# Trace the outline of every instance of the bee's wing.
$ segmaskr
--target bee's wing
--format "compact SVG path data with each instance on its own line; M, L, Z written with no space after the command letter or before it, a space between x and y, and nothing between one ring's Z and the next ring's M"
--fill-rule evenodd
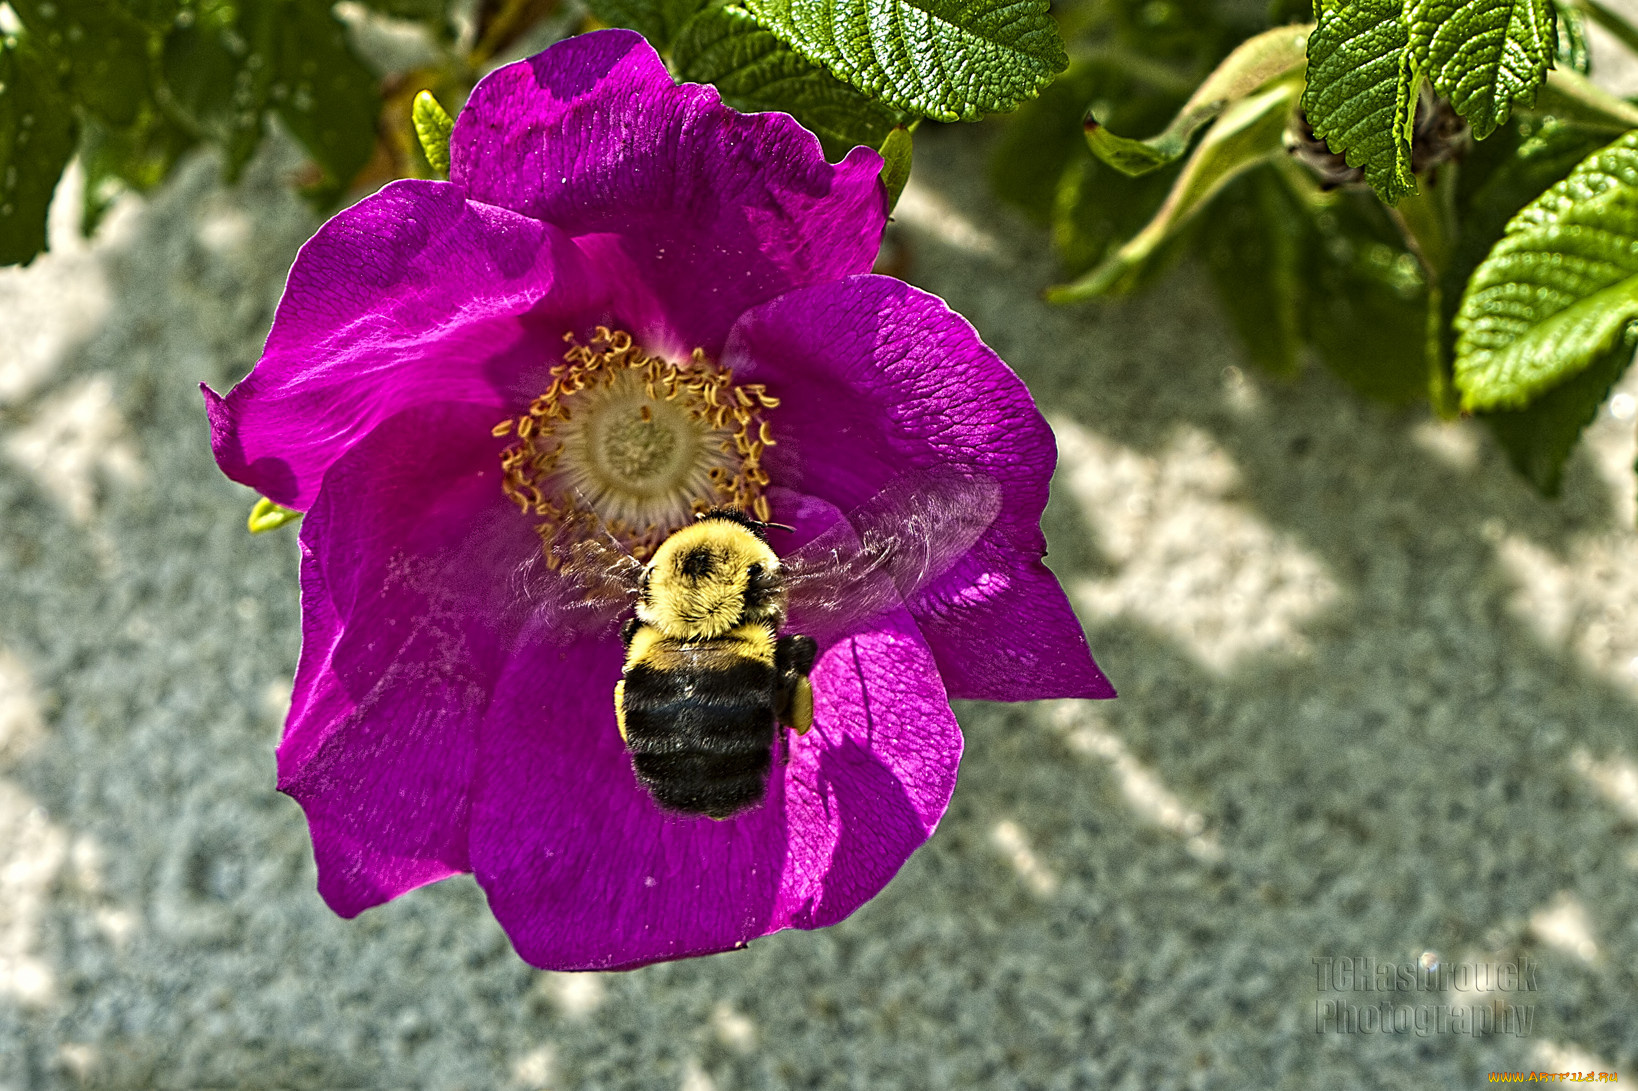
M608 534L534 555L513 574L517 600L541 631L563 642L610 634L633 609L643 564Z
M790 627L824 643L839 638L862 622L907 600L949 570L977 541L994 521L1002 503L998 484L988 477L964 477L949 473L914 471L903 474L828 530L783 559Z

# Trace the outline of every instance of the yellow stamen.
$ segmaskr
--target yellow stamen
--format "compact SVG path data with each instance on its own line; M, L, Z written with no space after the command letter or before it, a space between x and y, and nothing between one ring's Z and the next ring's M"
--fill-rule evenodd
M503 490L524 512L543 518L537 528L552 567L557 567L557 551L604 530L615 536L642 558L694 514L715 507L736 507L766 521L771 511L763 492L770 479L759 463L764 448L773 445L763 412L779 405L762 384L734 385L731 370L719 368L697 348L683 364L645 353L627 332L599 326L586 344L566 333L563 363L550 368L551 383L519 417L495 425L493 435L518 437L502 454Z

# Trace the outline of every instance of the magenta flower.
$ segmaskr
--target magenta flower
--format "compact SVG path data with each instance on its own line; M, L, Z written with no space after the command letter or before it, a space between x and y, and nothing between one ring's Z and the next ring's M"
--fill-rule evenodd
M279 503L308 512L301 529L303 648L279 759L279 785L307 811L323 898L345 918L447 875L472 871L522 958L546 968L618 968L729 949L782 928L832 925L875 895L934 829L952 795L962 743L948 698L1112 697L1059 586L1045 567L1039 522L1055 457L1052 435L1020 381L940 299L869 271L886 217L879 156L865 147L827 165L817 140L784 114L738 115L709 87L677 86L640 36L609 30L573 39L491 74L476 89L454 127L450 182L398 181L330 220L299 253L260 363L226 398L204 391L222 471ZM798 528L772 542L782 553L819 533L909 470L964 475L999 486L999 512L979 539L934 581L849 631L820 634L814 729L792 740L760 806L722 822L663 812L639 786L616 728L611 696L623 662L618 635L541 604L574 601L547 557L604 528L641 554L704 505L733 504Z

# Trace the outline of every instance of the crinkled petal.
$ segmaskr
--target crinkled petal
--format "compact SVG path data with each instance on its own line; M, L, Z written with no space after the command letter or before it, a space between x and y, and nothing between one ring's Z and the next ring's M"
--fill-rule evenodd
M635 32L610 30L575 37L491 74L476 87L457 120L451 144L451 178L477 199L555 224L582 242L610 270L624 269L629 287L623 321L650 349L686 354L697 346L715 356L730 325L744 310L787 290L870 269L887 215L878 154L858 147L839 165L826 164L819 142L786 114L742 115L722 105L714 88L675 84L654 50Z
M561 334L601 315L611 290L563 232L531 218L467 200L457 187L441 182L399 181L335 216L303 247L295 262L261 361L224 399L205 389L214 453L223 472L279 503L304 510L312 503L326 470L375 426L402 409L430 401L468 402L499 407L517 405L546 387L545 372L561 358Z
M278 755L279 788L299 800L309 819L322 896L338 914L349 917L417 886L469 869L467 831L477 732L520 621L507 577L538 550L538 539L500 494L499 443L489 432L493 416L481 407L444 403L404 411L377 427L333 467L301 529L303 644L291 709Z
M785 927L814 928L840 921L877 893L933 831L953 791L962 743L933 659L908 612L897 609L824 652L813 673L817 718L808 735L789 734L789 761L776 765L765 801L754 810L722 822L663 813L637 783L614 721L611 691L620 674L621 648L616 640L564 646L545 632L523 642L498 687L481 732L471 846L473 870L520 955L536 966L559 969L613 969L730 949Z
M764 458L773 479L850 511L908 472L949 472L989 478L1000 487L1001 506L994 522L968 552L907 602L953 697L1010 700L1056 697L1113 697L1114 691L1091 657L1082 629L1056 579L1041 561L1046 547L1039 526L1056 457L1053 435L1022 382L962 318L936 297L888 277L864 275L790 292L745 314L731 334L722 360L740 380L763 382L783 401L770 426L777 443Z

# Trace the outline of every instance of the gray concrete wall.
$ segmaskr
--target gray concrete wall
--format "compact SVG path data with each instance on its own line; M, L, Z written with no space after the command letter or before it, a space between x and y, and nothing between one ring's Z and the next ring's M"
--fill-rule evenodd
M201 160L150 201L123 203L98 238L0 275L0 1089L107 1087L756 1088L1410 1088L1479 1086L1491 1070L1638 1070L1638 541L1634 531L1634 384L1600 416L1557 504L1534 497L1478 429L1365 406L1319 372L1285 386L1248 372L1198 273L1187 266L1136 301L1055 311L1037 301L1053 272L1043 236L998 208L982 190L981 131L927 133L896 227L912 280L948 297L1027 379L1057 429L1063 458L1046 524L1056 566L1121 700L959 707L969 746L945 824L884 894L840 927L762 939L743 952L609 976L540 974L517 960L470 879L448 880L346 923L319 901L302 813L273 789L273 754L299 644L294 533L245 534L250 495L215 472L195 382L226 386L253 364L294 251L315 225L282 184L294 161L274 147L233 191ZM1414 962L1427 951L1458 967L1530 959L1535 992L1337 993L1321 989L1315 958ZM1315 1023L1324 1003L1371 1006L1530 1011L1528 1033L1352 1033Z

